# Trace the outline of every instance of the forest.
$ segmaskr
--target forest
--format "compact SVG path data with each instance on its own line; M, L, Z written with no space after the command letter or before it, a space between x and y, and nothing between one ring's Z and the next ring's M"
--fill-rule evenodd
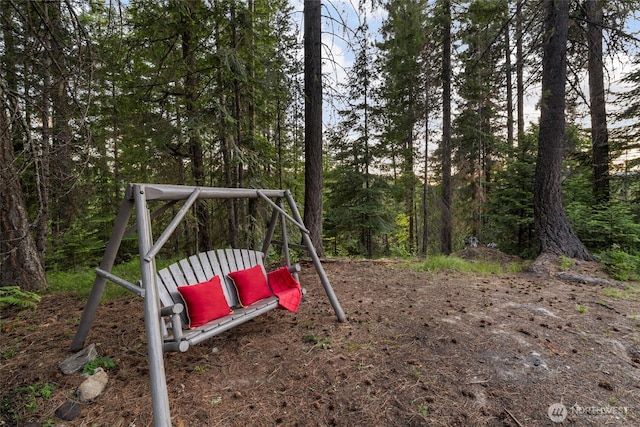
M83 0L0 0L0 170L0 282L35 291L46 286L45 273L97 266L128 182L140 182L221 187L290 189L302 210L319 255L370 258L448 255L470 244L495 247L507 254L533 259L546 249L558 255L603 261L624 277L640 276L640 74L638 0L520 1L496 0L400 0L364 2L261 0ZM209 248L257 246L268 218L252 201L196 204L160 256L173 257ZM566 9L564 43L560 40L562 72L544 54L553 53L553 8ZM127 239L118 259L125 261L137 257L136 239Z

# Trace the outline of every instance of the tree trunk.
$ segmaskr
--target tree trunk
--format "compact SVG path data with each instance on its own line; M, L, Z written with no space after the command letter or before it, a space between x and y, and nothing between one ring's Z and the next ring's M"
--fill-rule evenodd
M585 7L588 24L587 32L589 49L588 62L589 87L592 147L593 155L593 192L595 200L599 202L605 202L609 200L610 193L609 184L609 149L603 66L603 5L601 0L585 0Z
M518 1L517 3L516 18L516 75L517 119L517 125L518 133L517 138L519 143L524 133L525 126L524 121L524 65L523 44L522 37L523 39L522 25L523 21L522 14L522 2Z
M429 223L428 208L428 194L429 172L429 154L428 150L430 130L429 124L430 116L430 104L429 100L430 84L430 69L425 69L425 109L424 113L425 125L425 144L424 161L422 205L422 221L423 225L422 232L422 240L420 248L420 255L424 257L427 255L428 245L428 227ZM427 53L425 52L425 57Z
M71 120L72 122L71 104L67 90L72 72L67 66L68 54L63 43L65 31L62 19L61 2L42 2L44 24L49 28L44 38L48 51L46 61L50 69L45 72L52 85L43 92L43 97L50 96L50 106L48 99L43 100L43 119L51 120L52 128L45 131L43 121L42 184L40 207L43 216L51 219L57 231L64 233L69 229L77 216L78 206L77 187L74 191L76 180L74 174ZM38 233L48 232L48 224L37 225L45 230ZM44 147L45 143L51 145L51 149ZM43 243L38 242L39 247Z
M226 132L228 124L225 114L221 114L219 120L219 133L221 141L221 148L223 160L223 169L224 183L227 188L231 188L236 186L233 176L233 155L232 144ZM228 240L232 247L238 247L238 234L236 217L235 213L236 209L234 199L227 199L226 203L227 207L227 224ZM222 51L220 28L220 24L217 22L215 30L216 47L218 51ZM224 112L227 108L227 100L224 91L220 91L218 101L220 105L220 109ZM220 88L225 87L222 72L222 67L218 67L216 74L217 84Z
M369 73L367 72L363 81L364 129L364 141L365 157L364 161L365 171L365 183L366 197L365 201L367 204L371 202L371 178L370 165L371 167L369 120ZM365 247L367 258L369 259L373 258L373 237L372 226L370 223L366 226L364 248ZM366 69L369 70L369 58L366 52L366 44L363 48L365 49L366 65Z
M321 62L321 0L305 0L304 7L304 79L305 107L305 189L304 222L310 232L310 236L318 256L323 256L322 234L323 204L323 164L322 141L322 85Z
M441 220L442 224L441 233L441 252L447 255L451 253L452 249L452 233L451 184L451 73L451 5L450 0L444 0L443 5L443 53L442 80L443 102L443 120L442 143L442 216Z
M408 232L408 253L413 254L415 250L415 242L416 238L415 225L415 202L414 198L415 192L414 156L413 125L413 121L412 119L409 126L407 138L407 144L405 148L406 157L404 161L405 164L403 174L405 174L407 179L406 200L406 212L409 219ZM413 105L413 100L409 102Z
M586 260L595 259L588 251L573 232L565 212L562 199L561 178L562 163L565 135L565 99L566 55L569 3L564 0L545 0L546 8L544 52L543 58L541 110L539 136L539 145L536 166L534 188L534 219L543 254L565 255L574 258Z
M514 143L514 129L513 106L513 98L512 75L510 31L510 26L508 23L505 32L505 61L506 83L507 111L507 143L511 148Z
M184 83L185 87L186 109L187 121L191 123L197 122L198 110L197 102L198 94L198 83L196 71L195 56L194 47L196 43L193 39L193 31L192 27L193 23L197 22L197 18L191 10L190 14L193 19L189 19L182 34L182 50L183 58L187 71ZM192 124L188 136L193 178L196 186L205 186L205 179L204 164L201 139L198 130ZM198 250L203 251L211 249L211 220L205 203L200 201L195 204L195 210L198 223Z
M0 80L0 286L18 285L24 291L34 291L43 289L47 286L43 267L31 232L24 195L21 186L18 172L15 166L15 158L12 144L9 121L6 113L11 104L7 98L8 91L4 80Z

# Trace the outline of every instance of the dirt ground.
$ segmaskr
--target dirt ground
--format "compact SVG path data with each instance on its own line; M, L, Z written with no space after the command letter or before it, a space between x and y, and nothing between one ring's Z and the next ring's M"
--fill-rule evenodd
M339 324L312 265L304 264L300 279L308 292L298 314L276 310L181 353L164 355L173 426L504 426L640 426L640 283L604 285L559 280L554 262L548 274L520 273L481 275L450 272L431 273L414 271L398 260L364 261L334 260L323 264L349 321ZM72 354L68 349L85 302L72 296L48 295L35 311L4 310L0 316L2 331L0 369L0 426L153 426L141 299L126 296L101 304L86 344L96 343L100 355L115 360L105 392L96 401L82 405L82 412L74 421L61 421L53 414L56 408L74 398L74 391L84 379L80 374L62 375L57 364ZM578 263L570 272L605 278L596 263ZM470 259L478 255L506 262L505 256L485 251L460 253ZM48 383L56 388L45 398L36 392Z

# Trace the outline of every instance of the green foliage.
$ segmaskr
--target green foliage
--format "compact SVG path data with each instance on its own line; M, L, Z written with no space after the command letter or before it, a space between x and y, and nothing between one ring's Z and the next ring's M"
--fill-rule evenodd
M315 348L326 349L331 349L332 340L327 337L322 337L314 334L310 334L303 337L303 342L313 344L311 347L304 349L304 352L307 353L311 351Z
M484 275L497 274L501 274L505 271L502 265L484 261L470 261L460 258L452 256L437 255L437 256L428 257L422 262L415 264L411 264L411 267L420 271L435 272L446 270L468 273L476 273ZM510 267L507 268L511 271Z
M100 367L107 371L115 367L116 366L115 362L112 358L100 356L84 365L82 372L84 374L93 375L96 369Z
M607 204L591 205L574 202L567 206L567 213L571 221L573 229L584 244L591 250L595 252L608 251L614 244L619 249L630 253L637 252L640 247L640 222L638 222L638 214L633 212L630 204L617 201L612 201Z
M304 187L303 102L300 45L290 3L285 0L254 3L251 11L247 2L87 2L86 7L72 9L69 1L56 8L43 9L49 2L14 2L6 10L4 23L9 34L3 54L10 92L25 94L25 111L57 112L49 137L40 133L37 138L58 138L62 149L47 154L27 149L25 129L41 130L41 114L25 115L27 122L11 131L31 219L49 218L49 229L38 230L48 236L46 262L54 287L87 294L94 275L82 269L98 264L127 181L194 184L196 169L202 168L204 185L259 188L290 188L299 199ZM400 1L375 3L386 11L375 46L365 19L343 33L355 50L346 85L337 87L340 123L330 141L326 180L325 231L335 254L352 256L411 255L424 225L430 230L429 247L437 247L439 199L429 205L429 224L422 224L415 214L420 152L424 144L424 122L438 121L434 111L441 111L441 37L437 30L444 18L440 2ZM461 2L454 17L454 43L459 49L452 89L458 95L453 129L454 242L473 232L483 243L496 242L501 251L527 257L536 256L539 244L535 235L532 204L536 128L518 140L518 151L511 151L512 141L503 141L504 115L504 31L511 12L506 1ZM625 204L596 207L591 194L590 140L578 128L568 127L563 179L563 197L578 236L596 253L601 253L626 276L625 262L613 247L631 256L637 255L639 184L633 170L640 161L632 148L636 142L640 72L632 72L625 81L633 89L622 98L625 117L634 121L622 134L611 133L612 158L627 153L623 188L612 180L612 194ZM208 206L208 217L221 219L211 226L216 246L256 241L265 212L240 203ZM191 212L163 254L194 250L199 218ZM58 80L62 74L80 97L46 96L45 76ZM137 240L133 236L124 241L119 262L137 257ZM51 188L41 189L35 165L51 165ZM428 175L435 187L439 186L440 155L436 149ZM540 25L530 25L521 40L535 43ZM42 60L55 56L58 67L51 71ZM47 49L46 40L59 40L60 50ZM534 5L523 5L524 14L535 16ZM135 283L137 271L122 275ZM107 293L126 292L110 284ZM42 28L43 34L20 30L26 28ZM32 58L29 68L18 58ZM58 271L78 270L76 277ZM199 150L201 166L193 159ZM42 25L46 15L53 25ZM430 136L429 147L438 139Z
M87 267L82 269L76 269L76 271L51 271L46 273L47 281L48 285L47 292L52 293L60 292L74 294L84 298L88 297L95 277L95 272L91 269ZM106 286L105 293L109 293L113 288L109 285Z
M602 290L603 295L618 300L637 300L640 293L640 287L636 286L627 286L623 289L616 287L607 287Z
M51 293L60 292L73 294L85 299L89 296L96 275L93 267L87 267L83 268L78 268L73 271L51 271L46 274L48 285L47 292ZM140 266L138 257L133 260L116 265L112 270L113 274L135 284L140 280ZM124 295L131 295L130 291L108 281L102 299L107 300ZM157 269L163 268L178 260L179 258L166 259L156 258L156 265Z
M602 260L608 268L609 273L614 279L622 281L640 281L640 255L637 251L634 255L624 251L615 245L612 248L604 252L600 255Z
M566 271L574 267L575 266L575 262L576 261L571 258L564 256L560 256L560 269L564 271Z
M5 350L1 353L0 354L0 358L2 359L6 359L6 360L10 359L14 357L16 353L16 350L13 348ZM0 322L0 327L4 326L1 323Z
M392 256L401 257L405 257L409 256L409 217L405 213L401 212L396 215L395 222L395 231L391 238L390 252Z
M37 308L37 303L42 299L39 295L35 293L27 291L22 291L19 286L2 286L0 289L0 308L4 307L13 306L28 308Z
M490 185L487 206L487 223L484 233L484 241L495 242L503 252L520 256L524 258L532 258L536 256L539 244L534 227L533 204L533 188L535 168L535 154L537 131L533 131L521 137L518 149L511 151L511 155L507 156L505 167L495 170L494 179Z
M372 256L381 251L380 247L377 243L382 235L390 230L390 212L385 200L388 194L383 180L373 176L369 177L370 185L368 189L364 175L357 173L348 167L339 165L327 173L327 196L325 222L325 235L333 240L337 250L338 245L342 254L349 255L361 255Z
M49 383L42 383L40 384L34 384L17 388L16 391L23 395L25 400L24 407L25 411L32 412L36 410L37 404L37 399L40 398L47 399L51 398L53 392L56 388L55 384Z
M51 233L48 240L49 248L46 261L48 269L58 269L67 270L98 263L103 253L106 239L103 234L102 230L112 223L113 217L88 218L80 217L74 220L71 226L63 233Z

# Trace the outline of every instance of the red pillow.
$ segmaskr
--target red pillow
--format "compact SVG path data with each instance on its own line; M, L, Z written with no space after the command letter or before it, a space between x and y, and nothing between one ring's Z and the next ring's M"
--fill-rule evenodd
M214 277L209 281L187 286L180 286L177 288L186 304L187 313L189 320L189 328L195 328L215 319L228 315L232 312L227 302L222 289L219 275Z
M248 306L257 301L271 296L273 295L267 282L263 268L260 264L250 268L229 273L228 275L232 280L235 286L241 306L245 307Z

